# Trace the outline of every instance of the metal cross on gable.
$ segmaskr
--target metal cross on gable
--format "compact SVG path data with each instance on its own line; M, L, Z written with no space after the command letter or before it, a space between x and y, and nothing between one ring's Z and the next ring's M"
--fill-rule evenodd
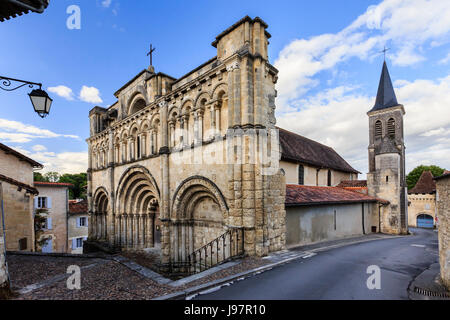
M384 49L381 51L379 52L382 53L384 54L384 62L386 59L386 51L390 50L390 48L386 48L384 45Z
M153 65L152 62L152 55L156 48L153 48L151 43L150 48L150 50L147 54L147 56L150 56L150 63L151 67Z

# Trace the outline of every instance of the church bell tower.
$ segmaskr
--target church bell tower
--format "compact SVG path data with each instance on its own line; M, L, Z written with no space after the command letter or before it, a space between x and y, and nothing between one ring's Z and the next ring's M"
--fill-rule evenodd
M403 117L405 113L403 105L399 104L396 97L386 63L386 61L384 61L375 104L371 110L367 113L369 117L369 145L368 149L369 157L369 172L367 176L368 191L371 196L384 199L389 201L389 205L380 208L380 231L384 233L395 234L405 234L408 232L407 225L407 195L405 173L405 152L403 122Z

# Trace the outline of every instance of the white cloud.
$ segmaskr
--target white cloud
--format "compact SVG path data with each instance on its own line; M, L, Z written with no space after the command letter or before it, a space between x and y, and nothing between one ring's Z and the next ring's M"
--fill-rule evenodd
M332 147L347 160L350 164L363 173L367 172L368 160L367 156L368 136L368 119L366 112L374 105L375 97L356 94L355 88L340 87L333 89L327 90L309 98L301 100L303 107L299 110L290 111L277 116L278 126L288 129ZM402 80L395 82L402 85L395 89L398 101L404 105L406 113L405 118L406 170L411 170L416 166L422 164L434 164L450 169L450 107L450 75L437 81L423 80L417 80L410 82Z
M100 93L98 89L94 87L88 87L83 85L81 90L80 93L80 99L83 101L90 103L102 103L103 101L100 97Z
M427 46L438 46L450 42L450 1L432 0L385 0L378 5L369 7L365 13L358 17L355 21L338 33L332 34L324 34L305 39L294 40L282 49L275 64L279 71L279 79L277 87L279 95L277 102L280 111L293 111L298 104L296 100L306 93L310 88L318 85L319 81L316 77L321 71L330 70L340 63L354 57L364 60L369 60L374 58L385 44L389 43L392 48L390 56L394 64L404 66L410 65L425 60L421 51Z
M34 150L31 152L25 148L18 146L12 147L12 148L24 154L34 160L44 165L42 172L46 172L55 171L61 174L68 173L77 173L86 172L87 168L88 160L88 152L65 152L59 153Z
M48 149L45 146L41 145L34 145L32 148L33 151L38 152L46 151Z
M103 0L101 3L102 6L106 8L109 8L112 2L112 0Z
M62 137L66 138L81 139L76 135L59 134L46 129L42 129L35 126L26 124L16 121L9 120L0 118L0 141L8 143L26 143L38 138L57 138Z
M61 85L54 87L49 87L47 91L55 93L59 96L64 98L68 100L74 100L74 95L72 89L66 86Z
M439 62L437 63L442 64L448 64L450 61L450 51L443 59L439 60Z

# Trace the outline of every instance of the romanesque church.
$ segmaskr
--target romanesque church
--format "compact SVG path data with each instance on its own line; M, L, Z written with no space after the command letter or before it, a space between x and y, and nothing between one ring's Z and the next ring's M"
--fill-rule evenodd
M216 56L178 79L157 71L152 65L139 73L114 93L117 101L108 108L95 107L89 112L90 124L88 184L88 199L90 216L88 248L99 247L115 250L139 250L151 248L160 252L162 268L174 269L181 266L212 265L236 256L249 255L263 256L287 247L353 235L377 232L398 234L407 232L406 212L407 208L404 163L403 121L404 107L397 102L386 64L383 65L375 106L361 106L361 112L369 110L369 171L367 181L358 180L358 172L330 147L276 126L275 103L278 71L268 60L269 33L267 24L261 19L247 16L218 35L212 43L217 50Z

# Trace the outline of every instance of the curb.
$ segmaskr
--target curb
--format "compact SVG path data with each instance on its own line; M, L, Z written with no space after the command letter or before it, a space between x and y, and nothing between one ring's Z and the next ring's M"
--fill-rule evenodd
M94 258L101 259L105 259L110 260L111 258L104 255L94 254L80 254L58 253L48 253L36 252L16 251L7 251L6 254L7 256L10 255L35 256L41 256L56 257L77 258L96 259Z
M311 254L345 246L361 243L380 240L385 240L395 238L401 238L405 236L389 236L385 237L373 239L368 239L344 243L317 248L302 252L305 254L285 259L277 262L252 269L220 279L216 280L180 291L154 298L150 300L183 300L201 293L202 292L214 288L220 289L224 285L233 281L238 280L238 281L272 269L276 267L293 261L305 257L305 256L312 257Z

